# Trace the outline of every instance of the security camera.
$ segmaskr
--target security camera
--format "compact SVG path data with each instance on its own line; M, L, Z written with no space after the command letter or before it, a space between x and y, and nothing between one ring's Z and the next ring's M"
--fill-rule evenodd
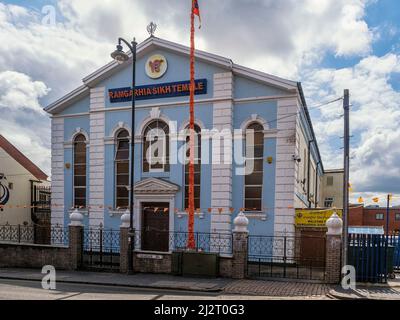
M0 173L0 179L1 181L4 177L4 173Z
M293 160L299 163L301 162L301 158L297 155L293 155Z

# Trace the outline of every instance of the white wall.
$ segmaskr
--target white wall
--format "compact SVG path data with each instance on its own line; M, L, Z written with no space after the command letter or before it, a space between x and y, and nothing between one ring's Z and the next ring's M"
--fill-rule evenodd
M13 225L23 224L25 222L31 224L31 211L30 207L31 201L31 187L30 180L38 180L33 176L21 165L2 149L0 147L0 173L4 173L8 183L13 183L13 188L10 192L10 199L2 213L0 210L0 225L8 224ZM5 179L1 182L5 185L7 185ZM22 206L20 209L14 206ZM22 207L27 205L26 209ZM12 208L8 208L8 206L12 206Z
M300 116L298 115L296 125L296 154L301 158L301 162L296 162L295 177L295 193L302 195L303 201L295 195L295 208L304 208L308 207L307 195L308 177L308 163L309 159L308 144L308 139L301 124ZM311 152L310 154L311 159L310 166L310 175L309 173L310 183L309 187L310 189L310 199L314 200L315 196L315 178L317 165L315 160L313 158ZM320 186L319 187L318 193L321 195ZM312 202L312 207L314 207L314 202ZM311 197L312 194L314 197Z

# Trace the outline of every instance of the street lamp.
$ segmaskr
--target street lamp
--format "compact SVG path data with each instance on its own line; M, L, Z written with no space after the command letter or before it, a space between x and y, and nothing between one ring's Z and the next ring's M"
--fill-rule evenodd
M126 44L131 51L132 55L132 104L131 117L132 121L131 128L131 144L130 169L131 173L130 178L130 185L129 189L130 195L130 203L129 207L130 211L130 218L128 256L128 273L133 273L133 260L134 238L134 228L133 224L134 206L134 159L135 143L134 139L135 135L135 106L136 70L136 62L137 44L135 39L130 43L122 38L119 38L117 48L111 55L112 58L120 64L122 64L130 60L128 54L123 51L122 42Z

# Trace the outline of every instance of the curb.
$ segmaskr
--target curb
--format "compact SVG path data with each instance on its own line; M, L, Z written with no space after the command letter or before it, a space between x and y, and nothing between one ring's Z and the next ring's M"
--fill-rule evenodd
M356 296L353 294L348 294L337 292L336 290L332 289L329 291L329 295L337 299L342 300L369 300L371 299L366 296Z
M93 285L104 286L114 287L137 288L156 289L167 290L171 290L191 292L209 292L214 293L223 292L224 288L207 289L197 288L186 287L182 287L160 286L144 285L138 284L134 285L124 284L112 283L108 283L92 281L88 281L66 280L57 280L58 283L79 284ZM9 280L32 281L37 282L42 281L39 279L19 277L0 276L0 279Z

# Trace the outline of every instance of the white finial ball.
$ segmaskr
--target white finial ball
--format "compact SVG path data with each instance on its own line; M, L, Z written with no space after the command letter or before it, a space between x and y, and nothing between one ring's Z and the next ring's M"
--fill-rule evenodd
M71 222L70 225L73 226L83 226L83 222L84 216L80 213L78 209L76 209L71 213L70 218Z
M249 219L248 221L248 219L242 211L238 214L238 215L234 220L235 229L233 230L236 232L248 232Z
M334 212L331 217L327 220L326 225L326 226L328 229L328 230L327 234L332 235L341 235L342 233L343 223L342 219L338 216L336 212Z

